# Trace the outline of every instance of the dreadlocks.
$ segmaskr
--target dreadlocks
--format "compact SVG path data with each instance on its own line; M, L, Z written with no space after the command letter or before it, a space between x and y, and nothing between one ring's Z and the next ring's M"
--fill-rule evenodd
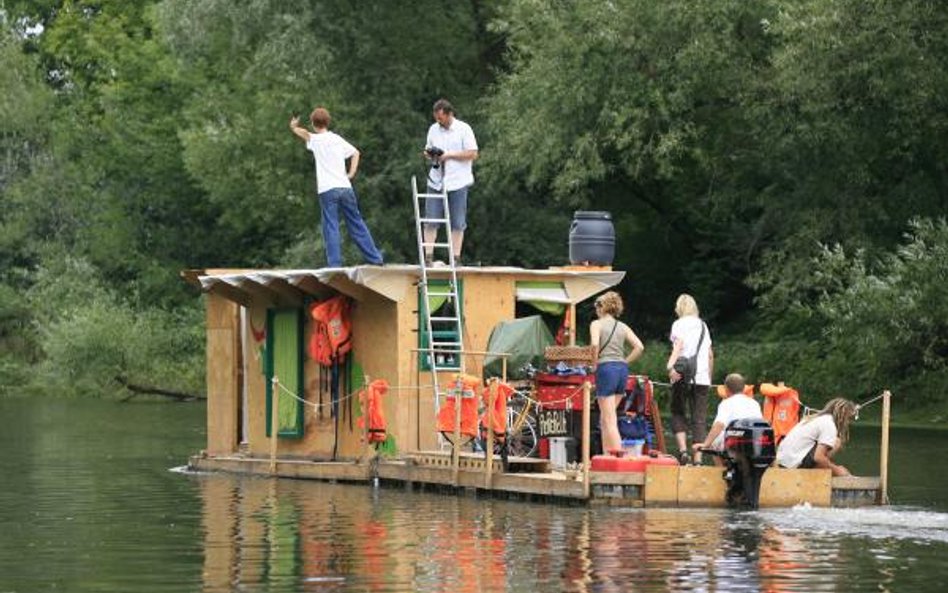
M848 440L849 436L849 425L855 417L857 412L857 405L853 402L844 398L838 397L830 400L817 415L829 415L832 417L838 433L838 437L841 445L845 444Z

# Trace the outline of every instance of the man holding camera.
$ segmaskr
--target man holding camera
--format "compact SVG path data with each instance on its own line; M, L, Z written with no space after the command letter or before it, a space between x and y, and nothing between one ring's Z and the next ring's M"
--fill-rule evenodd
M456 118L453 106L446 99L439 99L433 106L434 123L429 127L424 154L431 163L428 179L428 194L446 191L451 222L451 243L455 261L459 263L466 224L467 199L470 186L474 183L473 162L478 156L478 147L472 128L466 123ZM443 203L435 199L425 199L425 218L444 218ZM425 226L424 237L426 243L433 243L437 237L437 225L430 224ZM433 263L433 247L427 246L425 254L428 265Z

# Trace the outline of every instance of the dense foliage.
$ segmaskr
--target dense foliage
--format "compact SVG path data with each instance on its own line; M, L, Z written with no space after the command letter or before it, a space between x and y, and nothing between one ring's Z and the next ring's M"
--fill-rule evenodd
M675 295L693 292L715 331L720 372L738 367L756 380L781 379L803 385L818 399L837 391L859 397L888 386L918 393L911 401L935 400L945 391L945 214L948 210L948 11L932 0L849 0L677 2L622 0L607 3L534 0L393 3L334 0L7 1L0 16L0 192L0 384L6 390L64 384L89 393L117 389L116 377L200 391L200 302L177 275L185 267L320 266L322 259L311 159L287 128L288 119L323 103L334 114L336 128L364 153L357 185L367 220L390 262L415 259L408 180L424 171L420 153L434 98L449 97L477 133L481 148L466 251L482 263L542 266L565 263L568 223L575 209L610 210L617 226L617 267L629 271L630 322L646 336L659 339L668 328ZM665 345L656 341L647 358L658 371Z

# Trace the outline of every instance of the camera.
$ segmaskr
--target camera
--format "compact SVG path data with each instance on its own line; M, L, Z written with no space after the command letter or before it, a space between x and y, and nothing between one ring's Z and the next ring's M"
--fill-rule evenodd
M433 146L426 148L425 152L427 156L432 162L431 168L436 169L440 168L440 163L438 160L439 157L444 154L444 150L438 147Z

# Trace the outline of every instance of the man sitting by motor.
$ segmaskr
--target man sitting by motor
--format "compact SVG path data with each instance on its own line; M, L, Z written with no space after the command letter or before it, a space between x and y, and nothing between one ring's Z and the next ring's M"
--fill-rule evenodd
M855 403L840 397L830 400L819 413L803 420L792 429L780 443L777 452L777 461L780 466L786 468L817 468L830 469L833 476L846 476L851 475L847 468L833 462L831 458L848 441L850 424L857 415L858 407Z
M732 421L742 419L763 419L760 404L750 395L745 393L745 381L742 375L735 373L731 373L725 378L726 397L720 402L714 422L703 443L697 443L693 445L696 455L700 460L700 451L707 450L721 452L724 446L724 430ZM715 465L722 465L723 462L719 456L714 456Z

